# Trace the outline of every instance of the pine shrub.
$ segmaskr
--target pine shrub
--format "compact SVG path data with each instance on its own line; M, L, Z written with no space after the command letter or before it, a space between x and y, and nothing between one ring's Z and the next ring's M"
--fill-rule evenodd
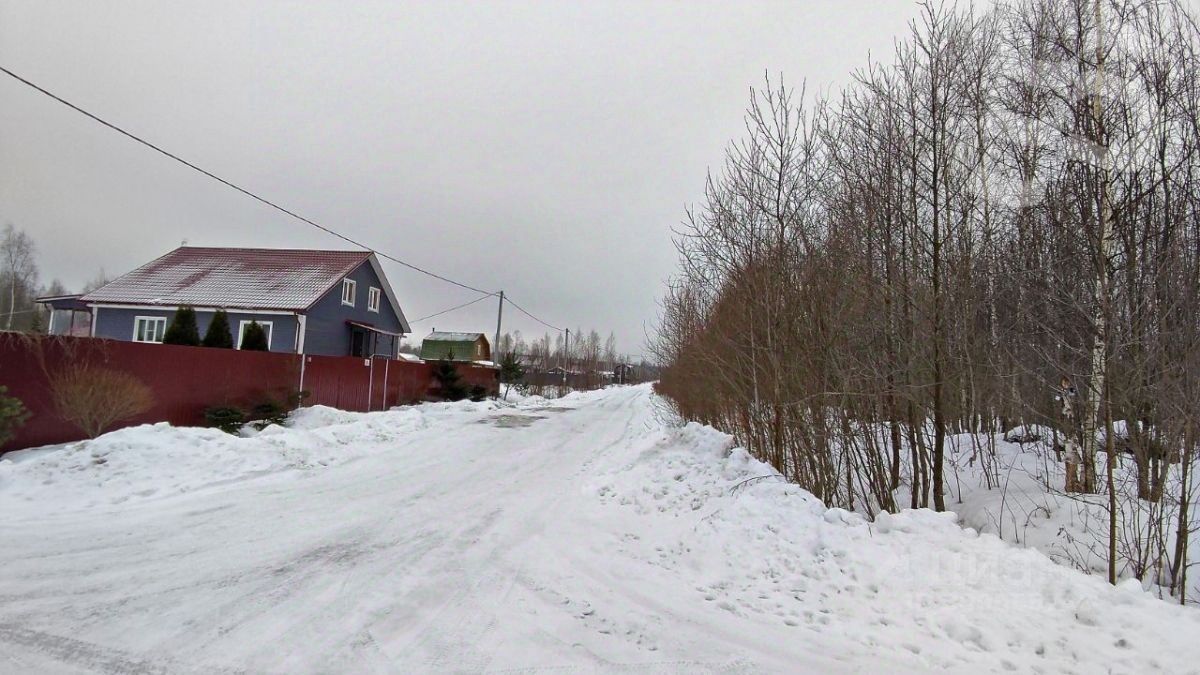
M30 413L19 399L7 395L7 387L0 385L0 447L14 437L18 429L28 420Z
M217 310L214 315L203 338L202 345L206 347L217 348L232 349L234 345L227 313L223 310Z
M231 406L215 406L207 408L204 412L205 419L209 426L214 427L231 434L237 434L246 421L246 414L238 408Z
M175 314L163 337L163 343L167 344L191 346L200 346L200 340L195 311L190 307L180 307Z
M251 323L247 326L241 342L241 349L251 351L269 351L269 347L267 335L265 329L255 321L251 321Z
M439 385L440 395L444 400L453 401L459 401L467 396L468 391L461 381L461 377L452 361L439 361L434 369L433 374Z
M505 399L509 390L515 385L520 385L524 380L526 372L515 351L508 351L502 354L500 365L500 381L506 385L504 395Z
M261 430L271 425L281 425L286 421L287 411L284 407L271 400L267 400L253 407L250 412L249 419L253 420L253 424L256 429Z

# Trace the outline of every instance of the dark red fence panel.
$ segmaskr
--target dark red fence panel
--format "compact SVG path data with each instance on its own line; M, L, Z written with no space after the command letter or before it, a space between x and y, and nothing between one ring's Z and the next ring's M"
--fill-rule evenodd
M388 378L388 406L401 405L421 401L430 397L433 384L433 365L424 362L392 361L387 372Z
M490 395L497 395L499 388L499 368L470 365L458 367L458 371L464 384L469 388L476 386L482 387Z
M304 366L302 390L309 393L304 402L307 405L323 405L351 411L367 411L367 396L370 367L368 359L349 357L335 357L307 355L304 359Z
M382 410L395 406L436 398L437 386L433 379L433 364L381 358L334 357L310 355L305 357L303 387L310 394L305 400L305 405L323 405L359 412ZM497 369L469 364L457 364L457 370L466 386L480 385L491 395L498 393L499 377Z
M420 401L436 396L431 364L381 358L330 357L151 344L63 336L49 337L0 332L0 382L33 413L29 420L0 452L82 439L82 432L60 417L53 404L49 383L54 374L83 364L132 374L149 386L155 401L150 411L120 423L116 427L164 421L183 426L204 424L204 409L225 404L246 408L269 401L285 404L297 391L307 391L304 405L325 405L351 411L372 411ZM498 392L498 371L494 368L459 363L458 370L465 384L483 386L490 395Z
M14 333L0 333L0 382L29 409L32 415L13 440L0 451L77 440L83 436L80 430L60 418L52 402L49 381L54 374L79 365L86 365L130 373L144 382L153 393L154 405L144 415L122 422L119 426L165 421L178 425L202 425L205 408L218 405L252 406L270 400L285 404L299 383L299 357L291 354L245 351L139 343L74 337L32 337Z

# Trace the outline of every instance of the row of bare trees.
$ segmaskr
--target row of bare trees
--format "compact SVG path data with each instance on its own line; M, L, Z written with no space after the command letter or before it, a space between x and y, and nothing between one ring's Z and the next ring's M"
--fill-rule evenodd
M645 381L657 369L643 360L637 360L618 351L615 334L611 332L604 339L596 329L587 331L577 329L571 331L569 341L565 332L552 336L549 332L527 341L520 331L502 334L496 350L497 358L503 361L509 353L522 364L525 382L534 394L545 394L549 385L567 389L593 389L617 382ZM621 368L629 368L634 377L625 375Z
M754 453L830 504L868 510L945 505L947 438L958 433L991 434L1023 423L1055 428L1072 491L1104 491L1101 438L1133 456L1139 499L1162 500L1169 466L1182 467L1176 545L1185 548L1194 480L1188 475L1200 436L1200 34L1181 3L1114 0L1019 0L983 12L925 5L889 64L870 63L835 98L815 98L770 81L751 95L744 136L730 145L722 170L709 177L703 203L689 213L676 239L681 268L665 296L654 350L665 368L659 387L682 415L730 431ZM908 483L908 504L896 504L894 494ZM1125 420L1127 433L1113 433L1113 420Z

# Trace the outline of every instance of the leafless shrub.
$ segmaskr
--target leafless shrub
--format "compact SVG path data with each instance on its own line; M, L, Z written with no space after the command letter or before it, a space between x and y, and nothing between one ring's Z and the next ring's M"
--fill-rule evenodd
M148 386L131 374L89 364L70 366L52 375L50 381L52 398L59 415L65 420L75 425L91 438L95 438L109 429L118 422L130 419L149 410L153 404L153 395Z

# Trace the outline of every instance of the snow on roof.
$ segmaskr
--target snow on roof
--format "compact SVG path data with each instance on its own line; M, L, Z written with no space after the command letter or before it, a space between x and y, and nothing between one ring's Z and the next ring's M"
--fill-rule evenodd
M483 333L473 332L445 332L433 331L424 339L430 341L473 342L484 335Z
M309 308L342 278L372 256L370 251L180 247L128 273L81 298L86 303L219 307L257 309L299 310Z
M88 311L88 307L86 303L81 300L82 295L76 294L40 297L35 299L35 303L48 305L55 310L79 310Z

